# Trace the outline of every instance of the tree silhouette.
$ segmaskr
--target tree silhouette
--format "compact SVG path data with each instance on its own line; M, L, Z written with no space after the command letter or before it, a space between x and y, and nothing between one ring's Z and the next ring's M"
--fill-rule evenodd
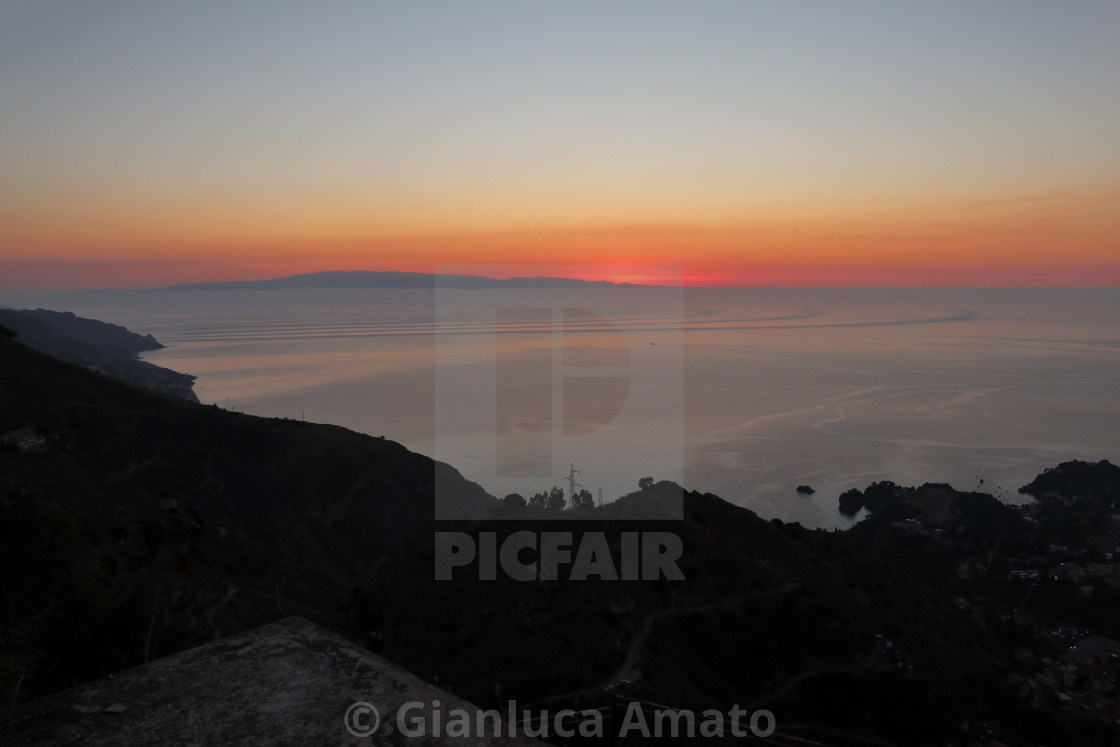
M554 486L547 491L537 493L530 497L528 504L529 507L553 511L559 511L564 509L566 503L563 488Z
M566 502L563 489L555 486L550 489L547 500L547 509L555 511L564 510Z
M569 506L570 510L584 510L594 508L594 499L590 491L585 489L581 489L572 496Z

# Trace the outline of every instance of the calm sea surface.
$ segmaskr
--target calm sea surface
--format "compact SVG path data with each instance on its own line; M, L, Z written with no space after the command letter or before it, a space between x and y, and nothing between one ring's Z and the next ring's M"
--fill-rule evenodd
M679 480L688 489L713 492L768 517L823 527L848 526L835 507L839 492L885 478L901 484L947 482L960 489L984 488L1009 501L1022 501L1015 491L1043 469L1072 458L1120 460L1120 289L685 289L631 289L572 293L557 303L532 293L365 290L134 292L0 297L0 304L68 310L155 335L168 348L145 355L150 362L196 375L199 400L248 413L332 423L393 439L452 464L493 493L534 492L561 483L574 465L578 482L608 500L635 488L641 476ZM799 483L817 489L812 497L796 493ZM494 316L495 305L513 309Z

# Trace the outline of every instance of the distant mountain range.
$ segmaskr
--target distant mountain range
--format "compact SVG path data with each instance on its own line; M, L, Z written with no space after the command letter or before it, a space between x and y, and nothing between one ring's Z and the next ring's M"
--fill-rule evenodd
M170 291L226 290L275 290L309 288L377 288L422 289L439 287L466 289L624 287L635 284L553 277L518 277L499 279L482 276L380 271L324 271L258 281L234 281L179 284L164 287L157 290Z

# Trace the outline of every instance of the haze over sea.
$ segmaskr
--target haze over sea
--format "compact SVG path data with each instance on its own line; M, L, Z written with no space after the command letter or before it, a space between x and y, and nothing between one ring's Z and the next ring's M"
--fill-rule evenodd
M571 462L580 471L579 482L607 500L634 489L642 475L679 480L687 489L711 492L769 518L828 528L850 524L836 509L839 492L883 479L906 485L946 481L961 490L980 488L1008 501L1021 502L1015 491L1042 470L1069 459L1119 459L1120 449L1120 289L869 288L694 288L680 289L631 288L590 291L611 308L610 322L630 341L630 362L636 366L674 357L683 362L681 434L664 434L667 440L683 437L683 475L678 473L655 448L620 462L608 452L574 457L556 453L553 478L524 478L516 487L526 495L560 483ZM399 441L414 450L432 455L436 446L434 295L429 289L97 292L0 298L6 306L64 309L152 334L168 347L145 355L153 363L198 376L195 389L202 402L257 415L331 423ZM495 484L479 445L493 442L493 424L479 423L479 432L456 431L437 455L498 496L508 492L508 483ZM438 354L467 370L493 357L493 338L464 336ZM799 483L817 489L812 497L796 493Z

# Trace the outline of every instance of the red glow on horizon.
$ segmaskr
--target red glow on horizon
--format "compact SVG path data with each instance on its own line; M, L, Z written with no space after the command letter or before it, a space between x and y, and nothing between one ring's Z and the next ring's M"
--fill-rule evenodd
M0 292L20 292L152 288L184 283L265 280L321 271L372 270L432 273L445 266L461 267L461 273L502 277L500 267L512 268L506 276L532 274L624 283L695 287L806 286L1120 286L1120 270L1115 217L1120 201L1120 187L924 203L880 209L856 206L831 214L810 211L723 222L668 218L662 223L625 222L578 225L556 221L536 227L440 230L431 222L411 233L382 233L363 225L343 235L326 212L315 225L287 225L280 211L272 224L251 213L235 224L192 218L189 227L174 221L80 227L60 216L0 228Z
M1120 285L1120 270L1103 262L1093 266L1071 268L1060 274L1039 266L1006 267L992 263L965 268L852 265L793 267L770 264L749 272L736 268L630 266L617 264L590 265L514 265L504 272L491 267L456 266L458 274L485 275L500 278L532 276L562 277L593 281L676 287L1111 287ZM310 261L242 262L148 262L123 260L103 262L90 261L67 263L48 262L22 263L0 262L0 293L42 293L93 290L151 290L174 284L267 280L324 271L354 271L369 270L432 273L445 269L431 264L395 264L391 266L372 266L359 262L319 264Z

